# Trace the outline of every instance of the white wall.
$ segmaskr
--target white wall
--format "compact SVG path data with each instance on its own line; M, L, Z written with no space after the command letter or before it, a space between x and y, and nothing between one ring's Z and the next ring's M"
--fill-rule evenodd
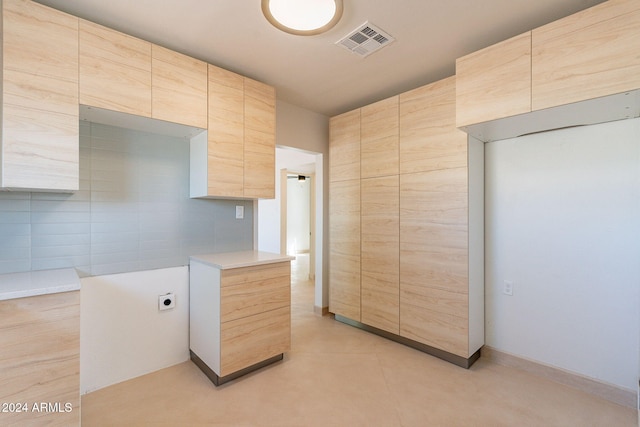
M485 144L486 174L485 222L486 278L486 342L493 348L635 391L639 377L640 225L640 120L636 119L556 131ZM503 295L502 290L504 280L514 281L513 296Z
M163 269L81 278L81 364L81 395L89 392L189 360L189 281L188 266ZM176 307L166 311L158 311L158 295L174 292L176 299Z
M301 182L296 179L287 179L287 252L292 255L302 252L308 252L310 248L310 205L311 187L309 178Z

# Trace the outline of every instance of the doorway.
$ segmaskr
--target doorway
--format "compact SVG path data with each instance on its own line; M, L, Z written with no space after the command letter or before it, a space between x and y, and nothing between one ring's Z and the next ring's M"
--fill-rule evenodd
M308 169L306 171L283 169L281 173L281 252L294 256L307 256L308 262L303 263L308 271L306 272L307 280L315 280L315 211L314 207L315 195L315 174Z
M288 221L287 208L288 201L287 181L295 182L300 174L308 180L310 196L309 217L309 240L308 255L304 253L309 265L306 275L311 279L314 289L314 312L323 314L323 307L327 297L325 288L323 284L325 275L323 241L324 191L323 154L305 151L289 147L276 147L276 199L262 199L257 202L257 214L255 220L256 246L258 250L283 254L288 253L287 244L287 225ZM288 175L294 175L296 179L288 179ZM300 214L299 210L293 215L297 218ZM297 243L296 252L301 247ZM305 246L302 250L306 250L306 239Z

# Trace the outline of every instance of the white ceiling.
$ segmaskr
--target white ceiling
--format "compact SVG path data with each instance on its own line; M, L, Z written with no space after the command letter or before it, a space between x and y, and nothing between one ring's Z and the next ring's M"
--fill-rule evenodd
M344 112L454 74L456 58L602 2L602 0L344 0L344 14L342 20L326 34L315 36L296 36L287 34L272 27L263 16L259 0L37 0L44 4L164 46L275 86L278 99L329 116ZM358 57L334 43L365 22L369 21L394 37L396 42L365 58Z

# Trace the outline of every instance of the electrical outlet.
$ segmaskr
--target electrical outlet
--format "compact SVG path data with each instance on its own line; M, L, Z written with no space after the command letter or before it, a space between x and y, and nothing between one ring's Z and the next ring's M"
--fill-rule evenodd
M244 206L238 205L234 208L236 208L236 219L243 219L244 217Z
M166 293L168 294L160 295L158 298L158 310L161 311L168 310L174 308L176 303L175 295L172 293Z
M510 296L513 296L513 282L505 280L503 286L503 294Z

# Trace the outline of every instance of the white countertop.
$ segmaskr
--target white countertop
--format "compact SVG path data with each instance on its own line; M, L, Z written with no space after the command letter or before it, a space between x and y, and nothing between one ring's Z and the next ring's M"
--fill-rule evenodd
M206 264L219 269L231 269L266 264L289 261L296 258L292 256L258 251L243 251L239 252L217 253L191 256L190 260Z
M63 269L35 271L18 273L0 274L0 300L5 300L42 295L80 290L80 281L75 269L71 268Z

